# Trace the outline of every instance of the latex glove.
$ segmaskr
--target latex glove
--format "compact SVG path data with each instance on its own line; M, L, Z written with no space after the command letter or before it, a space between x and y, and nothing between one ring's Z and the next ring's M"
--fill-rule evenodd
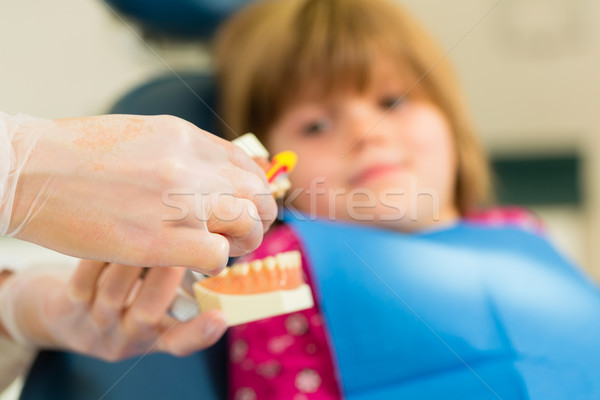
M229 142L208 133L183 120L169 116L150 117L114 115L50 121L0 115L0 234L8 234L73 256L143 266L186 266L201 272L216 273L225 265L228 257L244 254L256 248L261 242L263 233L275 218L277 211L263 171L241 150Z
M227 327L223 315L217 311L206 312L187 322L180 322L166 314L186 269L171 267L150 269L146 275L142 277L143 268L92 261L81 261L75 272L61 268L44 267L13 274L0 288L0 321L9 335L17 342L32 346L73 351L107 360L114 361L151 352L165 352L179 356L185 356L215 343L223 334Z

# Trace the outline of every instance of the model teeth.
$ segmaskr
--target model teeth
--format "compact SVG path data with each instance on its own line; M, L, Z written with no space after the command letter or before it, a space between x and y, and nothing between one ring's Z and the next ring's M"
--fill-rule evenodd
M288 267L289 261L288 263L289 258L287 253L276 254L277 266L277 268L282 271L284 271L289 268Z
M292 251L280 254L279 255L279 262L287 269L293 269L301 267L301 257L299 251Z
M299 268L301 265L301 257L299 251L289 251L291 252L279 253L275 257L269 256L262 260L255 260L249 263L242 263L236 264L230 267L233 275L246 275L250 270L256 272L261 272L263 268L269 271L273 271L277 269L282 271L290 269Z
M220 275L214 278L207 278L199 283L207 288L224 293L258 293L273 290L286 290L295 288L303 283L301 264L301 254L297 251L289 251L291 252L279 253L275 257L269 256L261 260L256 260L249 262L242 262L226 268ZM218 284L215 284L215 278L219 279Z
M229 267L227 267L223 269L218 275L213 278L217 279L216 278L220 279L224 278L231 272L231 268ZM204 279L206 279L205 277Z
M268 270L270 271L274 271L276 267L277 263L275 258L271 256L269 256L263 260L264 267Z
M276 199L280 199L284 197L286 193L291 187L291 183L287 177L288 176L285 177L276 179L274 182L270 183L270 187L271 191Z
M232 267L232 274L238 276L243 276L248 275L249 269L249 264L247 263L239 263L241 264L237 264Z
M259 272L262 270L263 266L263 262L260 260L255 260L250 263L251 270L255 272Z
M296 251L297 252L290 252L289 255L290 253L291 264L295 267L300 268L302 263L301 256L300 252Z

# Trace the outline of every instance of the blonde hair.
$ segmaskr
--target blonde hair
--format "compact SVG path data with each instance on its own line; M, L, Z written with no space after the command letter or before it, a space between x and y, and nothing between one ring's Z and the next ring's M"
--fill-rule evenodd
M453 70L441 51L416 22L397 5L385 0L267 0L253 4L229 20L220 31L216 43L216 64L221 104L221 114L227 127L225 133L230 136L249 131L253 132L264 142L270 127L285 110L306 88L307 83L318 82L321 95L345 89L353 83L358 90L365 90L373 77L373 60L385 55L409 67L415 78L415 86L426 93L429 99L441 109L451 123L457 162L455 204L462 215L489 199L490 185L488 164L476 139Z

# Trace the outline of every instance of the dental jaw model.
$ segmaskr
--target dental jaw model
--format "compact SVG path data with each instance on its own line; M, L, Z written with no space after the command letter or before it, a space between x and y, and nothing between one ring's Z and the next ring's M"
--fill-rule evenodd
M199 281L194 284L194 292L201 312L213 309L218 309L224 313L230 326L297 311L309 308L314 304L310 288L304 281L302 275L301 257L299 251L290 251L260 260L255 260L249 263L239 263L227 268L218 276Z

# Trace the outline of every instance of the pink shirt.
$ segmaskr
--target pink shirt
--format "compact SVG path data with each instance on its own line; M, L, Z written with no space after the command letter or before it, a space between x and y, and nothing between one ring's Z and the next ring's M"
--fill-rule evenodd
M321 317L318 303L311 309L232 327L229 331L229 358L230 399L235 400L259 400L266 399L289 400L321 400L342 399L342 395L336 374L335 361L328 342L326 323ZM309 263L294 232L288 226L282 225L272 230L265 238L260 247L247 260L259 259L282 252L296 250L301 251L306 283L313 289ZM466 219L470 222L491 225L513 225L538 232L543 229L539 220L526 211L518 208L497 208L471 215Z

